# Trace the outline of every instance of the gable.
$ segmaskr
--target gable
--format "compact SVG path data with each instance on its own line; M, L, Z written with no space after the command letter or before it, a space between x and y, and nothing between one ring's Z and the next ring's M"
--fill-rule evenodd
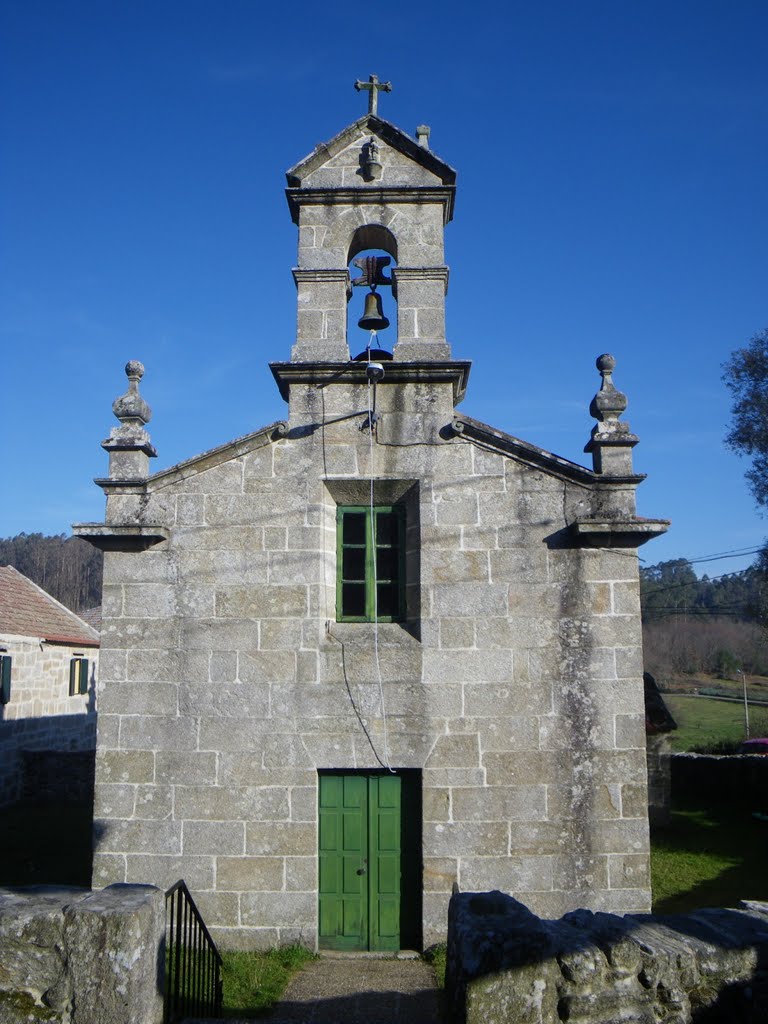
M377 187L454 185L456 177L455 171L426 148L421 146L395 126L372 115L367 115L346 128L327 143L321 144L307 157L287 171L288 185L293 188L365 187L368 183L361 172L361 153L363 145L373 137L379 148L379 160L382 165L382 175L373 184Z

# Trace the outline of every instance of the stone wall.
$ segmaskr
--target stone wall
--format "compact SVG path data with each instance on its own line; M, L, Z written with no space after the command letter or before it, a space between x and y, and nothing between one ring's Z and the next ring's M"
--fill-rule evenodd
M644 716L637 560L632 551L575 548L561 537L568 522L590 499L589 489L461 439L442 441L433 427L453 415L451 386L416 385L430 414L410 413L402 388L379 385L380 437L393 440L373 452L356 419L332 420L368 401L365 386L305 390L294 403L295 431L276 440L266 432L150 479L145 497L109 496L109 517L121 522L140 515L167 528L168 542L144 552L106 551L95 816L100 836L94 860L94 884L145 880L164 887L184 876L218 944L241 947L315 941L317 930L317 778L321 769L378 770L385 763L421 774L423 821L415 862L423 866L423 943L441 941L452 883L475 889L499 883L551 917L582 905L613 911L645 910L650 906ZM416 596L405 623L335 622L336 503L368 501L370 470L374 469L377 501L401 494L419 544L412 566ZM396 446L397 430L411 442Z
M617 1020L646 1024L706 1022L710 1024L763 1024L768 1018L768 904L743 902L738 910L706 909L685 915L655 918L650 915L622 916L578 910L556 921L540 919L509 895L498 892L456 894L449 907L447 998L452 1024L560 1024L616 1024Z
M731 755L725 756L682 753L672 755L672 769L671 773L673 801L677 804L694 803L700 800L737 803L753 811L768 813L768 755Z
M96 718L95 695L99 653L98 648L48 643L36 638L2 635L0 645L12 657L11 700L0 708L0 808L34 796L25 782L23 752L93 752L96 744ZM87 693L69 696L70 661L75 654L88 658L90 679Z
M164 975L165 894L152 886L113 886L101 891L47 887L24 889L0 889L0 1020L5 1024L159 1024L163 1014L162 992Z

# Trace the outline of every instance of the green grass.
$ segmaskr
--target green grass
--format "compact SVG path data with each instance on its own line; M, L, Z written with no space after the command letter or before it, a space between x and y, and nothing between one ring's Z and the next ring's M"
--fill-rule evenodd
M223 964L222 968L224 1015L230 1018L254 1018L264 1013L278 1001L291 977L307 963L315 959L315 954L301 946L293 945L261 952L239 951L222 951Z
M437 985L440 989L444 988L445 980L447 946L443 943L432 946L423 952L423 959L432 966L435 976Z
M728 743L736 747L745 737L743 704L703 697L664 694L664 700L678 725L678 730L671 734L673 751L679 752L712 747ZM761 707L751 707L750 712L750 735L755 736L768 735L768 709Z
M654 913L682 913L705 906L734 906L742 899L768 900L768 873L765 868L768 851L768 823L755 819L750 812L723 806L673 811L671 825L653 832L651 858Z

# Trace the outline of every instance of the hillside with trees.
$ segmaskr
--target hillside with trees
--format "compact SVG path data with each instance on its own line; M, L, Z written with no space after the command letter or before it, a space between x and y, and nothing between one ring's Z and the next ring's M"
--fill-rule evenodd
M640 572L645 666L662 683L677 675L707 674L724 680L740 672L768 677L768 549L765 545L753 566L742 572L698 578L690 562L680 558L644 568ZM745 474L759 511L768 514L768 328L755 334L746 345L733 351L723 366L723 381L731 395L731 425L724 442L737 455L750 461Z
M23 533L9 538L0 538L0 565L10 565L33 581L71 610L77 612L101 605L102 569L103 554L86 542L63 534L50 536Z
M768 633L766 629L766 574L762 557L757 563L744 571L710 579L706 575L698 578L691 564L682 558L640 569L645 666L661 683L673 676L706 675L726 679L741 671L755 675L768 675Z

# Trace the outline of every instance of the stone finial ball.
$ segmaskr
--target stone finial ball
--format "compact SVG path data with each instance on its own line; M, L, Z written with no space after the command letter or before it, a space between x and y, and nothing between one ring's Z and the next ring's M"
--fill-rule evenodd
M616 362L615 358L609 353L604 353L597 358L596 363L597 369L601 372L611 372L615 369Z
M144 366L139 360L130 360L125 367L125 372L128 378L135 378L140 379L143 377L145 370Z

